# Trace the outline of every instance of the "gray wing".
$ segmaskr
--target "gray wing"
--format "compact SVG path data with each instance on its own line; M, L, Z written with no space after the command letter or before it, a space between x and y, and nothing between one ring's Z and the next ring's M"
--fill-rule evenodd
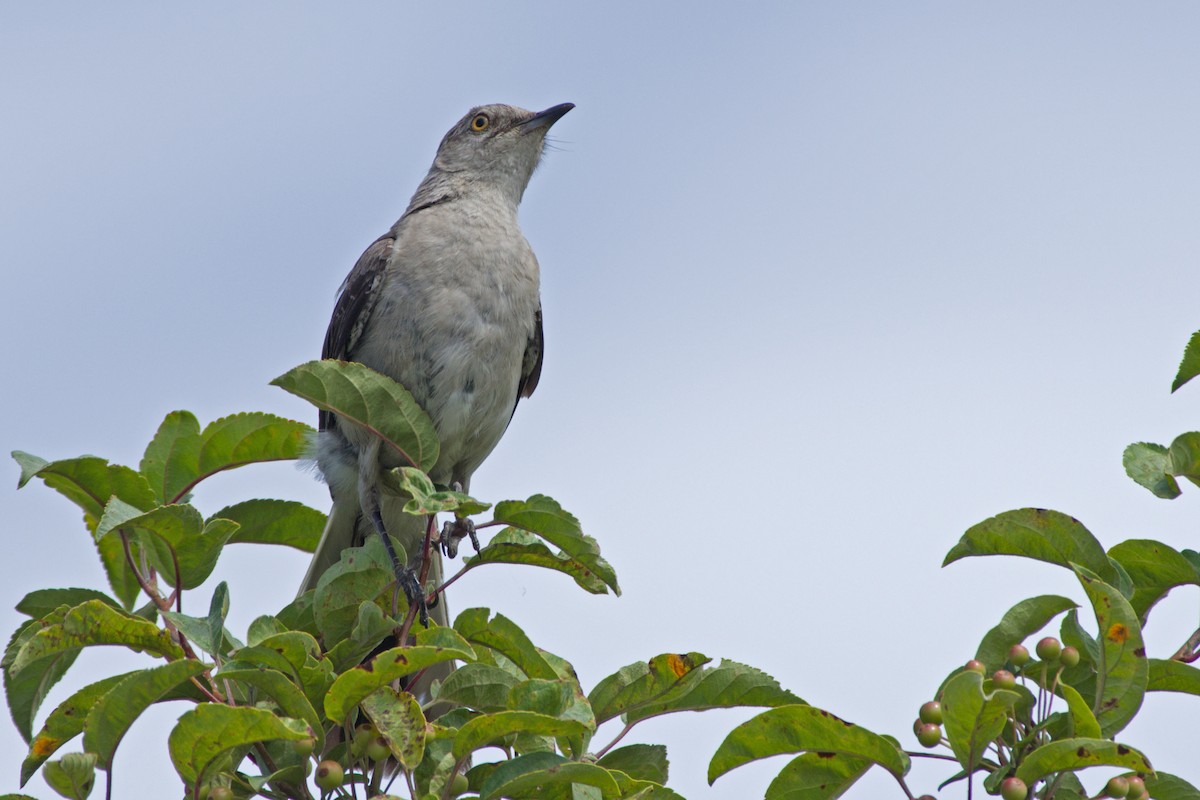
M322 358L352 361L355 347L367 325L379 296L379 290L395 239L395 234L389 231L369 246L360 257L342 285L326 334L322 349ZM319 430L326 430L333 427L335 418L331 412L319 411Z

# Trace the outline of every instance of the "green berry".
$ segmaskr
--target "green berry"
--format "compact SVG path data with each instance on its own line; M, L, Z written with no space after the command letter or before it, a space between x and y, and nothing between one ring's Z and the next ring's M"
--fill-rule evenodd
M1053 637L1045 637L1038 642L1035 649L1040 660L1047 661L1054 661L1058 659L1061 654L1062 648L1061 642L1057 639Z
M1130 791L1129 780L1123 776L1117 776L1110 779L1103 790L1103 795L1110 798L1126 798Z
M985 674L986 668L983 663L975 659L970 659L965 666L965 670L975 672L981 675Z
M226 786L218 786L211 788L208 794L208 800L233 800L234 795L231 789Z
M1016 686L1016 678L1014 674L1006 670L998 670L992 675L993 687L999 689L1014 689Z
M1024 781L1015 777L1008 777L1001 783L1000 792L1002 800L1025 800L1028 793L1028 788Z
M938 725L942 724L943 720L943 716L941 704L937 701L928 701L920 707L919 714L920 721L924 723Z
M1132 775L1127 778L1129 789L1127 796L1127 800L1140 800L1149 796L1145 786L1144 780L1140 776Z
M294 751L302 758L308 758L315 751L316 741L313 737L309 737L293 742Z
M368 744L365 751L368 758L372 761L378 762L387 758L391 755L391 751L386 740L379 736L375 736Z
M364 756L366 752L368 745L378 736L378 732L374 725L364 723L357 726L354 733L350 749L352 757L356 759Z
M923 724L917 732L917 738L920 744L927 748L932 748L936 746L941 742L942 736L942 730L940 726L935 724Z
M337 761L327 760L318 764L315 774L315 781L318 787L327 792L331 791L342 786L344 782L344 769Z
M469 790L469 782L466 776L460 773L460 774L455 775L450 788L450 792L452 796L456 797L463 794Z
M1081 657L1078 649L1072 646L1067 646L1062 648L1060 656L1060 660L1063 665L1067 667L1072 667L1076 666L1080 663Z
M1015 644L1008 650L1008 658L1015 666L1019 667L1029 662L1031 657L1027 648L1020 644Z

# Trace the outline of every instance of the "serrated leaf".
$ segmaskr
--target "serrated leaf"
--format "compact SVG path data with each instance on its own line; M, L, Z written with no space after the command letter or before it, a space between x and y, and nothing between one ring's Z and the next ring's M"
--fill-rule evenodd
M86 753L71 753L56 761L47 763L43 768L42 775L45 782L61 796L73 800L85 800L90 794L94 786L96 758L94 754Z
M1007 611L999 623L984 636L976 652L975 658L986 665L997 667L1007 662L1009 649L1043 628L1056 616L1078 605L1071 600L1062 596L1044 595L1023 600Z
M712 659L699 653L678 654L667 653L656 656L648 662L636 662L623 668L601 680L588 696L598 724L623 714L629 714L646 707L662 707L663 703L678 699L696 686L702 677L700 669Z
M943 567L968 556L1009 555L1021 556L1069 568L1075 563L1092 570L1106 580L1116 580L1116 573L1100 543L1079 521L1062 513L1046 509L1026 508L1002 513L970 528L944 558Z
M266 668L242 669L223 669L216 677L254 687L275 702L283 716L303 720L309 725L316 734L319 747L323 741L323 732L319 715L299 687L283 672Z
M242 645L224 628L220 631L221 639L217 638L207 617L202 618L173 612L164 611L161 615L184 636L201 650L215 656L223 656L232 650L236 650Z
M910 766L908 756L891 741L866 729L843 720L823 710L807 705L792 705L769 709L735 728L721 744L710 762L707 779L710 785L723 774L752 761L779 754L809 752L830 752L867 760L881 766L897 777L905 776Z
M27 594L16 606L16 610L33 618L41 618L62 606L74 607L88 600L100 600L115 608L120 608L120 604L104 593L96 590L84 588L65 588L36 590Z
M598 558L580 559L561 551L555 553L535 535L515 528L505 528L477 553L465 561L464 571L486 564L509 564L534 566L559 571L569 576L583 589L594 594L606 594L609 588L598 575L597 570L603 571L606 567L599 565Z
M277 739L295 741L313 736L306 723L300 720L279 717L269 711L246 707L236 707L213 703L205 703L183 714L169 735L168 747L172 762L181 778L189 785L194 785L212 763L227 751L260 742Z
M479 501L462 492L447 490L438 490L429 477L422 471L413 467L401 467L397 471L399 487L411 496L403 508L406 513L416 515L426 515L453 511L457 517L464 517L479 513L490 508L491 504Z
M685 800L682 796L670 789L655 782L637 779L618 770L609 769L609 773L616 782L620 791L621 800ZM594 787L582 787L576 786L575 788L585 788L594 790Z
M390 638L394 638L394 632L401 625L398 621L385 614L375 602L363 601L359 606L357 615L349 636L327 650L326 655L336 670L342 670L357 666Z
M1154 659L1148 659L1148 672L1147 691L1170 691L1196 695L1200 695L1200 669L1185 663L1172 660Z
M485 664L472 663L464 665L453 672L443 681L438 700L462 705L484 712L502 710L506 708L511 689L519 683L519 679L501 668Z
M407 770L415 769L423 759L426 745L426 720L419 703L413 695L407 692L398 692L386 684L377 689L362 700L361 705L368 718L374 723L381 737L386 741L393 756Z
M277 386L308 401L322 410L336 413L343 422L356 424L374 433L412 465L426 471L430 470L437 462L439 447L435 430L431 420L404 387L387 377L361 364L332 360L308 362L293 369L271 382Z
M683 711L701 711L719 708L746 707L773 707L806 703L801 698L782 688L774 678L755 668L723 659L717 667L701 666L699 678L687 684L687 691L676 694L672 692L659 701L627 709L625 718L630 723L662 714Z
M1009 711L1022 699L1018 692L998 689L988 694L984 692L982 675L972 671L964 671L950 679L944 687L941 696L945 734L958 761L967 770L973 769L981 760L986 746L1001 733L1008 718Z
M1065 683L1059 683L1055 689L1067 702L1069 715L1072 721L1073 738L1099 738L1102 734L1100 725L1088 704L1077 690Z
M1168 448L1166 470L1170 475L1187 478L1195 483L1200 482L1200 432L1189 432L1177 436Z
M453 752L456 758L461 759L476 750L514 734L522 734L561 737L580 736L587 732L586 726L578 721L553 717L528 711L502 711L496 713L477 716L461 726L454 738Z
M115 685L133 673L122 673L90 684L75 692L51 712L38 734L34 737L21 769L21 787L29 780L43 763L61 747L76 736L83 732L88 713L99 698Z
M1190 783L1176 776L1159 771L1144 778L1145 785L1151 797L1157 800L1200 800L1200 791Z
M101 768L106 770L110 768L113 756L123 736L142 713L178 686L203 672L208 667L200 662L186 659L129 674L96 701L87 714L83 743L87 752L96 754Z
M12 455L22 467L21 486L36 476L82 509L88 531L94 531L106 505L113 496L141 510L148 510L156 506L156 499L146 479L139 473L125 466L110 464L102 458L87 456L50 462L16 450ZM114 540L101 540L96 545L107 576L114 593L126 609L131 608L140 590L136 577L126 564L126 558L121 542Z
M1122 461L1127 475L1134 481L1148 490L1156 496L1165 499L1173 499L1181 494L1177 481L1168 473L1167 448L1158 444L1142 442L1129 445L1124 451Z
M519 798L549 798L556 787L583 786L593 787L599 791L599 796L606 799L621 797L621 791L614 777L604 768L595 764L570 761L553 753L533 753L502 762L491 773L481 787L480 800L504 797Z
M1187 344L1177 373L1172 383L1171 391L1174 392L1200 373L1200 331L1196 331L1190 338Z
M1109 549L1109 555L1121 565L1130 577L1134 587L1130 603L1143 625L1150 609L1174 587L1182 585L1200 585L1200 571L1186 558L1168 545L1153 540L1131 539L1122 542Z
M554 679L558 674L520 628L501 614L489 619L489 610L484 607L464 610L455 620L453 628L470 643L478 644L496 651L510 660L530 678Z
M872 765L871 761L835 753L808 752L789 762L772 781L767 789L764 800L832 800L844 794Z
M6 700L14 723L26 743L31 742L33 720L47 694L73 663L78 654L78 649L53 653L34 663L18 674L13 671L12 664L20 650L39 632L46 627L59 622L69 609L64 606L39 620L28 620L15 631L6 648L2 663Z
M219 472L255 463L297 459L304 454L307 437L315 432L309 425L263 412L244 412L218 419L208 424L201 433L197 473L185 488L184 493L206 478Z
M210 518L231 520L239 526L228 543L251 543L289 546L308 553L315 551L328 517L324 513L295 501L255 499L224 507Z
M504 501L496 505L493 519L537 535L586 566L619 597L621 592L613 569L600 555L600 549L595 539L584 534L578 520L551 498L543 495L535 495L524 501Z
M312 607L314 620L325 642L340 642L349 636L359 616L361 603L379 598L396 580L381 539L373 535L362 547L348 548L342 551L339 561L323 573L317 584ZM403 559L402 549L397 549L398 555Z
M200 426L196 417L190 411L181 410L168 413L144 452L139 468L154 491L159 503L166 504L175 502L187 493L187 487L199 473L199 456L201 445Z
M1104 736L1112 736L1126 726L1141 706L1148 681L1148 665L1140 625L1132 606L1117 590L1083 567L1076 566L1075 570L1093 606L1099 630L1100 658L1097 664L1097 693L1094 710Z
M668 781L669 765L666 747L662 745L634 744L614 749L597 760L597 764L610 770L621 772L636 780L664 784Z
M1147 773L1153 771L1149 763L1141 753L1133 749L1109 740L1090 738L1075 738L1051 742L1036 749L1025 756L1016 771L1016 777L1031 785L1036 781L1052 773L1096 766L1114 766Z
M43 627L17 653L11 665L12 673L18 673L39 659L93 645L121 645L139 652L143 651L173 660L184 657L182 651L166 631L143 619L124 614L100 600L90 600L67 611L60 622Z
M102 541L116 531L124 531L137 536L137 540L163 580L173 587L179 582L183 589L194 589L203 583L212 573L222 548L237 529L236 524L227 520L213 520L206 524L199 512L192 505L175 505L159 506L147 512L142 512L116 497L107 504L96 529L96 538Z
M353 709L366 697L379 688L402 676L414 673L435 664L453 660L471 658L473 654L469 647L455 648L420 646L405 646L386 650L367 663L346 671L337 678L324 700L324 708L327 718L333 721L345 720Z

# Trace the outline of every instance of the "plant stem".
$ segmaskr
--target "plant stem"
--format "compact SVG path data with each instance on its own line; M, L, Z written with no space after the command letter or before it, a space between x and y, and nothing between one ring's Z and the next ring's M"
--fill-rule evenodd
M598 759L602 757L626 735L632 728L635 723L628 723L610 743L596 753L596 758Z

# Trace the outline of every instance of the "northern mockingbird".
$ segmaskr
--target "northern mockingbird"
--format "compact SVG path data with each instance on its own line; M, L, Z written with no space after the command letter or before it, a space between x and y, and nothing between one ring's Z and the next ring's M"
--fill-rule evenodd
M324 342L322 357L360 362L400 382L431 417L440 439L440 457L430 473L433 482L468 490L470 478L504 434L519 398L531 396L540 376L543 342L538 263L518 224L518 205L543 152L547 130L574 106L567 102L536 113L503 104L472 108L442 139L433 164L398 222L363 253L341 287ZM415 581L425 533L425 520L400 511L406 499L381 490L381 471L405 464L371 432L323 411L320 416L315 459L333 497L333 508L300 592L313 588L344 548L361 545L371 532L390 533L404 546L410 562L396 573L410 600L424 609L424 589ZM442 583L441 555L433 548L428 576ZM438 624L449 624L444 602L431 609Z

